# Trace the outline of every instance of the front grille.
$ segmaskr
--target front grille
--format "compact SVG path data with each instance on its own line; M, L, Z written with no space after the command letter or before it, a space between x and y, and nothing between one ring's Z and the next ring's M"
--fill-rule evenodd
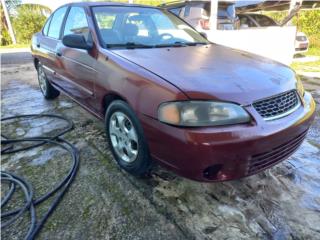
M270 151L259 154L253 155L249 163L248 168L248 173L249 175L265 169L287 158L295 152L302 143L307 133L307 130L299 135L295 138L286 143L274 148Z
M300 103L296 90L292 90L276 96L258 101L253 103L253 105L257 112L266 120L270 120L279 118L289 114L297 108L299 107Z

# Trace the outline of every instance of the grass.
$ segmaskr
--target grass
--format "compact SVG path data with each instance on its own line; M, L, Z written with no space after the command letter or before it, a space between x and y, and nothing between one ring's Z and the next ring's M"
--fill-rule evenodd
M310 72L320 72L320 59L316 60L318 61L302 62L293 62L291 65L292 68L297 71ZM309 48L308 52L305 54L303 55L308 56L316 56L320 58L320 48L318 48L312 47L314 48Z
M320 48L311 47L313 48L309 48L308 53L307 51L306 55L319 56L320 58Z
M303 63L299 62L295 62L291 64L291 66L294 70L298 71L311 72L320 72L320 59L319 61L309 62L305 62Z
M5 46L1 45L0 48L1 49L8 49L23 48L28 48L30 47L30 43L25 43L27 44L17 44L3 45Z

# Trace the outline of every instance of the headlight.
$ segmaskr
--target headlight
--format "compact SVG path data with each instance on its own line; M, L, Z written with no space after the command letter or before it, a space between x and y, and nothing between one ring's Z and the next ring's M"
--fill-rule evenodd
M305 92L302 82L298 76L297 79L296 86L298 94L303 98Z
M161 104L158 112L159 116L159 120L166 123L181 126L190 126L194 127L209 126L228 125L230 124L245 123L250 121L250 117L246 111L240 106L235 104L229 103L220 102L204 101L185 101L181 102L170 102Z

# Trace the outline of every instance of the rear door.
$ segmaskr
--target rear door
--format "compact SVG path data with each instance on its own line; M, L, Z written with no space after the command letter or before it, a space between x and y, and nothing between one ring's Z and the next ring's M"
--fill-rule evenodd
M64 6L56 10L52 15L45 25L42 32L41 37L37 39L36 48L39 52L41 52L40 56L40 60L49 79L55 81L55 73L60 66L57 60L57 54L56 56L57 47L59 42L61 26L62 26L68 7Z
M85 105L92 106L94 97L94 83L96 75L95 64L96 66L96 57L94 53L94 49L90 50L86 50L66 47L61 42L57 49L59 61L61 67L57 73L60 80L61 87L74 98ZM84 7L77 6L71 7L65 22L62 35L63 36L70 34L78 34L83 35L87 42L92 42L92 34L88 23L87 14Z

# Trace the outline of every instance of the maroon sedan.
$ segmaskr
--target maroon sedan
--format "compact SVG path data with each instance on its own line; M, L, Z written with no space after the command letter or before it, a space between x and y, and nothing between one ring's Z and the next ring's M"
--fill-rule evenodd
M185 22L167 11L153 7L114 3L72 3L62 6L50 16L41 32L35 34L32 40L32 52L41 90L47 100L58 96L61 91L100 119L104 119L109 145L118 164L127 171L136 175L144 175L150 168L152 161L156 161L185 177L202 181L218 181L244 177L261 171L274 165L287 158L300 146L314 118L315 104L311 95L304 90L300 81L291 69L277 62L244 52L210 43Z

